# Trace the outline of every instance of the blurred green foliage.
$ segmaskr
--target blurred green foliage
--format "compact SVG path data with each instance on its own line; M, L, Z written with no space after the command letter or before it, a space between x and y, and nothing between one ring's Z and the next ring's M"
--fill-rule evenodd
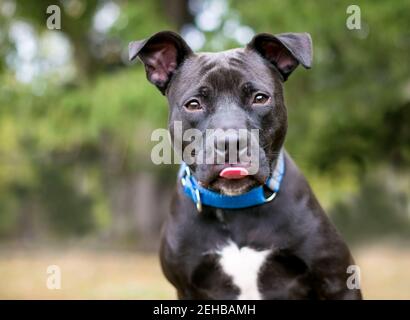
M186 1L113 1L120 9L119 17L106 32L96 32L93 26L95 15L108 1L83 1L79 0L57 1L44 0L38 1L8 0L16 5L12 16L0 14L0 35L7 35L15 22L25 22L33 28L38 37L51 32L59 32L68 40L72 53L71 62L76 73L57 82L52 76L41 75L28 83L17 82L15 71L7 61L17 54L16 43L8 36L0 36L0 237L10 239L24 237L33 239L44 233L60 237L94 234L100 235L110 231L118 213L113 208L113 190L119 181L141 171L152 173L162 187L171 186L174 179L175 168L155 167L150 163L151 137L152 128L166 127L167 111L165 98L147 82L141 64L129 66L126 60L126 48L129 41L145 37L162 29L177 29L195 20ZM223 14L220 26L204 33L209 43L217 43L227 48L239 45L224 35L223 28L229 19L236 17L256 32L310 32L314 45L314 67L308 71L300 69L293 74L286 84L286 99L289 115L289 127L286 146L311 181L322 203L333 213L338 226L350 236L358 232L352 226L363 226L364 221L371 221L377 226L368 228L373 235L388 228L392 231L409 227L409 184L403 183L396 189L397 172L408 181L410 157L410 59L410 1L359 1L362 19L362 30L347 30L346 24L348 1L291 1L234 0L226 2L229 9ZM62 31L48 31L45 26L47 5L59 3L62 9ZM386 168L396 173L382 177L391 180L390 185L370 176L379 172L379 168ZM207 43L203 49L213 49Z

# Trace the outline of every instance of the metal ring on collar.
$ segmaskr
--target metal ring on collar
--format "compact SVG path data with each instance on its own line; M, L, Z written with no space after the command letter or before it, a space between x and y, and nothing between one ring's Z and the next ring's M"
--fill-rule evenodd
M189 167L187 166L185 166L184 174L183 174L181 178L181 182L182 186L184 186L185 188L186 182L186 178L184 177L188 177L189 178L191 174L190 171Z
M277 192L273 192L272 195L270 195L267 199L266 197L265 202L269 202L273 200L276 196Z
M196 207L199 213L202 211L202 206L199 190L197 189L195 189L196 203Z

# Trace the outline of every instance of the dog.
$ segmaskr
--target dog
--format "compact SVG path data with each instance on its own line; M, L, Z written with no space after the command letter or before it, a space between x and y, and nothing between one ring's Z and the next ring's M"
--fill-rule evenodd
M350 251L316 199L308 183L283 146L287 129L287 113L284 101L283 84L299 64L308 70L312 63L312 42L309 33L256 34L246 47L213 53L194 53L180 35L171 31L161 31L142 41L134 41L129 44L129 57L131 61L138 57L145 66L147 79L165 95L169 104L169 128L171 137L175 138L173 123L180 121L183 131L194 128L203 132L209 129L255 129L259 131L258 158L259 164L257 172L249 174L245 165L228 163L183 165L179 174L170 212L161 232L160 260L163 273L176 290L179 299L362 299L360 288L348 288L348 267L354 264ZM239 148L238 137L229 137ZM187 142L182 141L182 150L187 147Z

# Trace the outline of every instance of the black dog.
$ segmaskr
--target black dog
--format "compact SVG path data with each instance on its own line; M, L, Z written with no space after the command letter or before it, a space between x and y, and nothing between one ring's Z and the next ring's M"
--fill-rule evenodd
M160 258L164 274L177 290L180 299L362 299L360 290L347 288L347 269L353 262L350 252L319 204L305 179L287 153L282 150L287 128L287 115L283 94L283 83L299 64L307 68L311 67L312 47L310 35L305 33L292 33L276 35L257 34L246 47L217 53L194 53L178 34L168 31L160 32L145 40L130 43L130 59L140 58L144 63L148 79L169 99L169 127L174 140L173 122L182 121L182 131L195 127L203 132L207 129L259 129L259 170L254 174L238 179L221 178L221 170L233 167L228 163L214 165L204 164L191 165L180 175L170 214L163 230ZM275 187L268 189L267 179L276 174ZM256 194L244 200L243 194ZM211 205L215 199L221 205ZM183 149L187 145L182 141Z

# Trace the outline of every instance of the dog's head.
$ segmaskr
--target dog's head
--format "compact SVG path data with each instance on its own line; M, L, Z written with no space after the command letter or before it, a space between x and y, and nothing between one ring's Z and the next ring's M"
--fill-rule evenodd
M312 45L310 35L306 33L290 33L275 35L264 33L256 35L246 47L215 53L194 53L183 39L176 33L169 31L162 31L144 40L131 42L129 46L130 61L138 57L144 62L147 77L168 99L170 108L169 127L173 140L182 145L182 153L191 143L176 135L174 131L174 122L181 121L183 133L190 129L195 129L204 134L210 129L220 129L231 132L222 138L223 147L229 141L229 146L224 149L225 156L233 144L237 148L238 154L245 153L248 157L246 161L223 157L223 162L198 161L191 164L191 168L202 185L228 195L240 194L259 184L263 184L271 173L283 144L287 128L287 115L283 94L283 83L299 64L310 69L312 58ZM233 166L248 167L256 160L258 164L256 171L241 179L227 179L219 174L224 168ZM202 148L206 151L216 144L216 155L220 155L221 137L216 135L216 143L209 143L209 139L205 139ZM258 140L252 140L253 134L243 135L232 133L232 128L236 132L246 129L248 133L258 131ZM252 141L258 141L257 146L252 145ZM198 152L194 155L198 158Z

